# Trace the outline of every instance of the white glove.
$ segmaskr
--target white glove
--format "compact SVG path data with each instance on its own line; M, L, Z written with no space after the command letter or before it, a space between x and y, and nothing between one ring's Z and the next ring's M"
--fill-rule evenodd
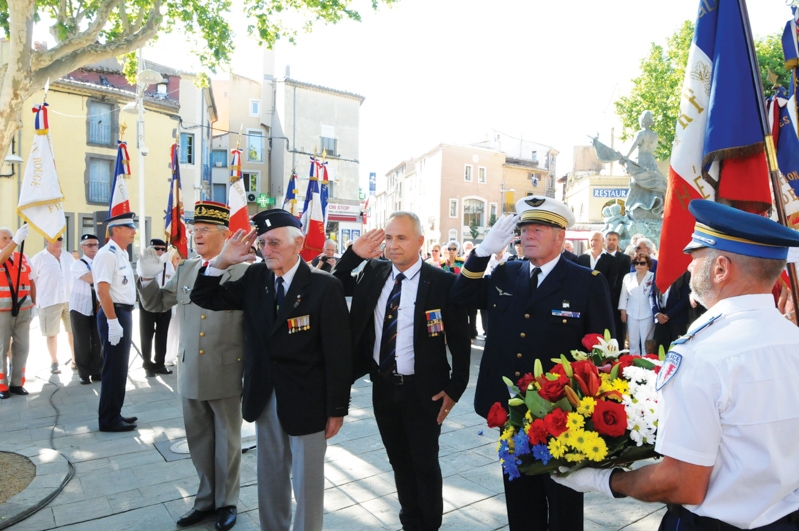
M610 477L615 469L606 469L584 468L563 477L556 474L551 474L551 479L557 483L572 489L578 492L599 492L611 498L615 498L610 487ZM569 470L565 467L561 467L561 473Z
M119 323L118 319L107 319L108 325L108 340L111 345L117 345L120 341L122 337L124 332L122 327Z
M139 259L139 267L141 271L141 276L144 278L153 278L159 275L163 271L163 267L155 250L151 248L146 248Z
M12 239L19 247L28 236L29 234L29 228L27 224L23 224L16 232Z
M503 251L514 238L514 233L518 219L517 214L503 214L495 223L486 235L484 240L476 247L475 252L478 257L487 257L498 252Z
M170 255L168 252L164 252L159 258L159 261L162 266L167 263L170 259Z

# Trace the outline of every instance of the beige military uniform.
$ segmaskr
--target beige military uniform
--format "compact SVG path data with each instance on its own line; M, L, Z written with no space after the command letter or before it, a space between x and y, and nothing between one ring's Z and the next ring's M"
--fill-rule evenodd
M177 364L178 392L182 395L184 420L191 457L200 478L200 484L194 507L198 510L208 510L237 505L240 484L241 432L242 419L240 402L244 361L243 311L212 311L203 309L191 302L190 295L203 260L196 258L179 263L176 272L162 289L154 281L145 286L138 284L141 303L150 312L164 312L177 305L177 317L180 321L180 345ZM239 279L246 272L247 264L237 264L227 269L222 276L222 282Z

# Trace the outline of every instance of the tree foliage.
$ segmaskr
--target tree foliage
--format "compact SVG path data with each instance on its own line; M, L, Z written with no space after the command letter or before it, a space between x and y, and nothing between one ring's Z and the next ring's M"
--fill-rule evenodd
M42 89L48 79L56 80L85 65L114 57L124 57L123 63L128 74L135 72L135 56L131 53L162 33L180 32L194 47L194 51L204 68L214 72L222 65L228 64L233 52L233 31L227 18L232 6L231 0L0 0L0 32L8 37L8 63L0 65L0 107L5 111L0 119L0 153L6 153L12 136L19 127L19 114L25 101L37 91ZM336 23L344 19L360 21L360 13L352 7L354 0L242 0L244 11L252 22L247 29L263 45L270 47L280 38L294 42L300 30L310 31L315 23ZM49 31L57 42L47 50L32 50L32 36L35 23L45 20L52 21ZM373 10L381 4L392 4L397 0L370 0Z
M643 111L650 110L655 118L655 123L652 129L658 133L660 142L654 154L658 160L665 160L669 158L674 138L676 120L679 113L681 91L684 79L684 75L694 31L694 24L690 21L686 21L667 39L665 47L652 42L648 56L641 60L639 76L632 80L632 89L629 95L622 96L615 102L616 112L623 123L622 140L631 139L640 128L638 120ZM784 86L790 81L790 77L784 66L780 32L756 40L755 46L758 57L766 97L772 93L771 85L766 79L768 68L778 76L778 83Z

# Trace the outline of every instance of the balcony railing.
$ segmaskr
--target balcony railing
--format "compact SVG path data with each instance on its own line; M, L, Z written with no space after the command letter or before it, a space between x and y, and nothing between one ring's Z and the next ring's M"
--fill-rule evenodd
M89 142L97 144L111 144L111 124L93 123L89 123Z
M110 199L110 182L94 181L89 180L88 201L98 203L108 203Z

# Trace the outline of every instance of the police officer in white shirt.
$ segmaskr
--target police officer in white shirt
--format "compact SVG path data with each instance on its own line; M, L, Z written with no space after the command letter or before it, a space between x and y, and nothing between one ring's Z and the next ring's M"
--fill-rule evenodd
M97 326L97 318L98 300L96 294L92 272L92 262L99 249L99 240L94 234L85 234L81 237L80 244L83 256L72 264L71 269L73 280L73 285L69 302L70 316L75 348L75 360L81 384L89 384L93 381L96 383L100 381L102 368L102 347Z
M662 396L656 450L665 457L659 462L627 473L619 469L582 469L564 478L552 478L576 490L601 492L614 497L630 496L646 501L660 501L670 504L659 530L670 531L756 529L766 531L799 530L799 452L795 437L799 431L799 410L794 406L799 378L799 329L779 313L770 290L784 268L789 247L799 247L799 233L768 219L705 200L693 200L688 207L697 220L691 242L684 250L692 255L690 284L694 295L708 309L672 347L658 375L657 386Z
M132 312L136 297L135 280L128 256L127 247L133 243L136 233L134 222L135 213L131 212L108 218L106 222L110 238L107 244L100 249L93 262L93 275L98 298L101 305L97 320L103 351L103 360L98 422L100 431L113 432L130 431L136 428L136 417L121 417L121 411L124 401L131 341L132 323Z

